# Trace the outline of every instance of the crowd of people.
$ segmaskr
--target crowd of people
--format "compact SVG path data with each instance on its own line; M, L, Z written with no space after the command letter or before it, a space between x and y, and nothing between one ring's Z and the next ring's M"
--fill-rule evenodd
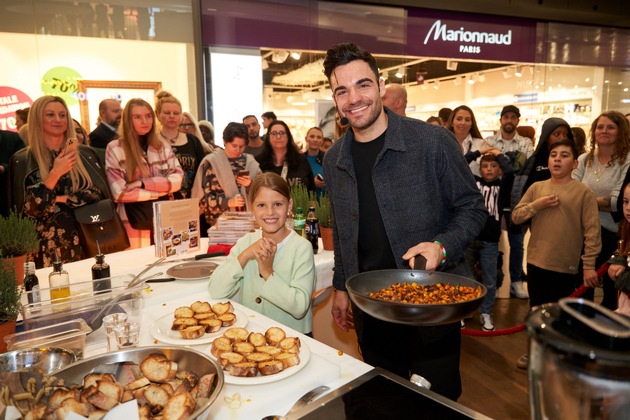
M0 155L4 214L12 209L35 220L41 245L32 257L38 268L51 266L58 256L63 263L85 258L73 210L109 197L115 202L132 247L149 246L153 236L151 227L135 216L156 200L190 199L198 200L201 231L206 233L222 213L232 210L251 210L262 230L242 237L209 281L213 297L230 297L239 289L243 303L307 334L312 330L310 301L315 278L312 250L307 241L285 226L292 207L290 188L299 184L318 194L330 194L335 234L335 254L333 318L341 329L355 328L364 361L407 377L415 371L430 380L435 391L456 400L462 391L459 374L460 324L421 328L376 320L350 303L344 281L353 274L378 269L414 268L417 256L426 258L426 268L477 278L488 290L479 310L482 329L494 330L493 308L501 270L498 246L502 230L508 231L510 292L533 306L556 301L583 286L604 288L603 306L615 310L619 305L628 315L630 284L627 257L630 252L630 125L625 115L608 110L594 119L589 134L559 118L546 118L537 143L533 127L520 127L520 108L509 104L501 109L496 134L483 138L471 107L445 108L425 122L404 116L408 97L403 85L384 85L372 55L353 44L338 44L328 51L324 66L336 107L335 138L326 138L320 127L309 128L300 151L289 126L271 111L262 114L263 131L256 115L245 115L240 122L230 122L222 132L223 148L215 145L215 129L209 121L197 121L170 92L159 92L154 105L137 98L123 104L110 98L100 102L98 125L89 135L71 115L63 98L42 95L26 113L16 113L22 136L2 131ZM625 243L603 279L595 271L614 254L620 237ZM527 229L531 232L524 274L524 239ZM399 348L399 357L392 361L390 348Z

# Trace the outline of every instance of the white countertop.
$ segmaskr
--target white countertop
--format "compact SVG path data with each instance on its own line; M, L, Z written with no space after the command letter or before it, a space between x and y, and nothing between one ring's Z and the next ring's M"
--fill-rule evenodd
M316 386L327 385L333 390L372 369L372 367L329 346L303 335L233 301L235 309L246 314L248 322L246 329L263 332L271 326L281 326L289 336L297 336L311 350L311 358L305 366L294 374L278 381L262 384L243 385L225 384L220 395L211 408L208 418L225 419L259 419L270 414L285 414L297 399ZM212 300L207 288L208 279L152 283L143 292L144 307L142 314L141 346L158 346L162 345L150 335L153 322L166 315L173 314L174 309L180 306L188 306L197 300ZM153 247L106 255L106 262L110 263L112 276L137 273L148 264L156 260ZM320 251L315 257L317 269L317 290L331 286L333 258L331 251ZM71 283L89 280L94 259L65 264L64 268L70 273ZM104 353L106 349L106 339L102 328L87 337L84 356L89 357ZM42 289L48 286L48 275L52 269L39 269L37 273ZM152 268L148 273L164 272L177 261ZM191 347L209 355L210 343ZM240 404L228 405L228 400L240 397ZM217 257L210 260L220 263L225 257ZM207 247L203 241L200 253L204 253Z

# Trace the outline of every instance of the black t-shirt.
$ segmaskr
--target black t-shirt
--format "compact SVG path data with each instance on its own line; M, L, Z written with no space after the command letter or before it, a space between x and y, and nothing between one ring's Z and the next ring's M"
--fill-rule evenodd
M396 262L387 235L378 205L372 178L372 171L377 157L383 148L385 139L385 132L381 136L369 142L364 143L353 141L352 146L352 155L357 181L359 209L359 222L358 251L359 271L362 272L381 269L396 269Z

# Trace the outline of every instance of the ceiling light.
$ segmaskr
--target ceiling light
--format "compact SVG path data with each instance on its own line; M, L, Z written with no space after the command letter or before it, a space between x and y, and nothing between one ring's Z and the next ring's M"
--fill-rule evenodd
M293 59L298 60L300 59L301 55L302 54L298 51L294 51L290 54Z
M477 82L476 81L474 75L470 75L472 76L469 76L468 80L468 84L473 85Z
M433 88L437 90L438 90L440 85L440 81L437 81L433 83Z
M483 74L479 74L478 78L478 82L482 83L486 81L486 76Z
M517 77L521 77L522 75L522 68L519 66L517 66L515 71L514 74Z
M403 78L405 74L405 68L404 66L400 66L400 67L397 71L395 75L398 78Z
M514 75L514 68L512 67L507 67L503 72L503 76L504 78L508 78Z
M623 90L624 92L628 92L629 88L624 88Z
M456 71L458 66L458 62L457 61L449 60L446 63L446 69L452 71Z
M454 85L457 86L461 85L462 81L462 78L458 77L456 77L453 81Z

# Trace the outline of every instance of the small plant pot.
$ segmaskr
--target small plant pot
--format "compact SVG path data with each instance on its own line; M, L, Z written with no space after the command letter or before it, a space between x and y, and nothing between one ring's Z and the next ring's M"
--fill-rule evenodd
M334 249L333 236L332 228L324 227L320 227L320 233L322 240L323 244L323 248L324 250L333 251Z
M3 353L7 351L6 343L3 338L16 332L16 319L7 322L0 323L0 353Z
M16 278L16 282L20 288L23 284L24 278L24 265L26 261L26 255L22 255L18 256L10 257L5 257L5 264L12 264L13 266Z

